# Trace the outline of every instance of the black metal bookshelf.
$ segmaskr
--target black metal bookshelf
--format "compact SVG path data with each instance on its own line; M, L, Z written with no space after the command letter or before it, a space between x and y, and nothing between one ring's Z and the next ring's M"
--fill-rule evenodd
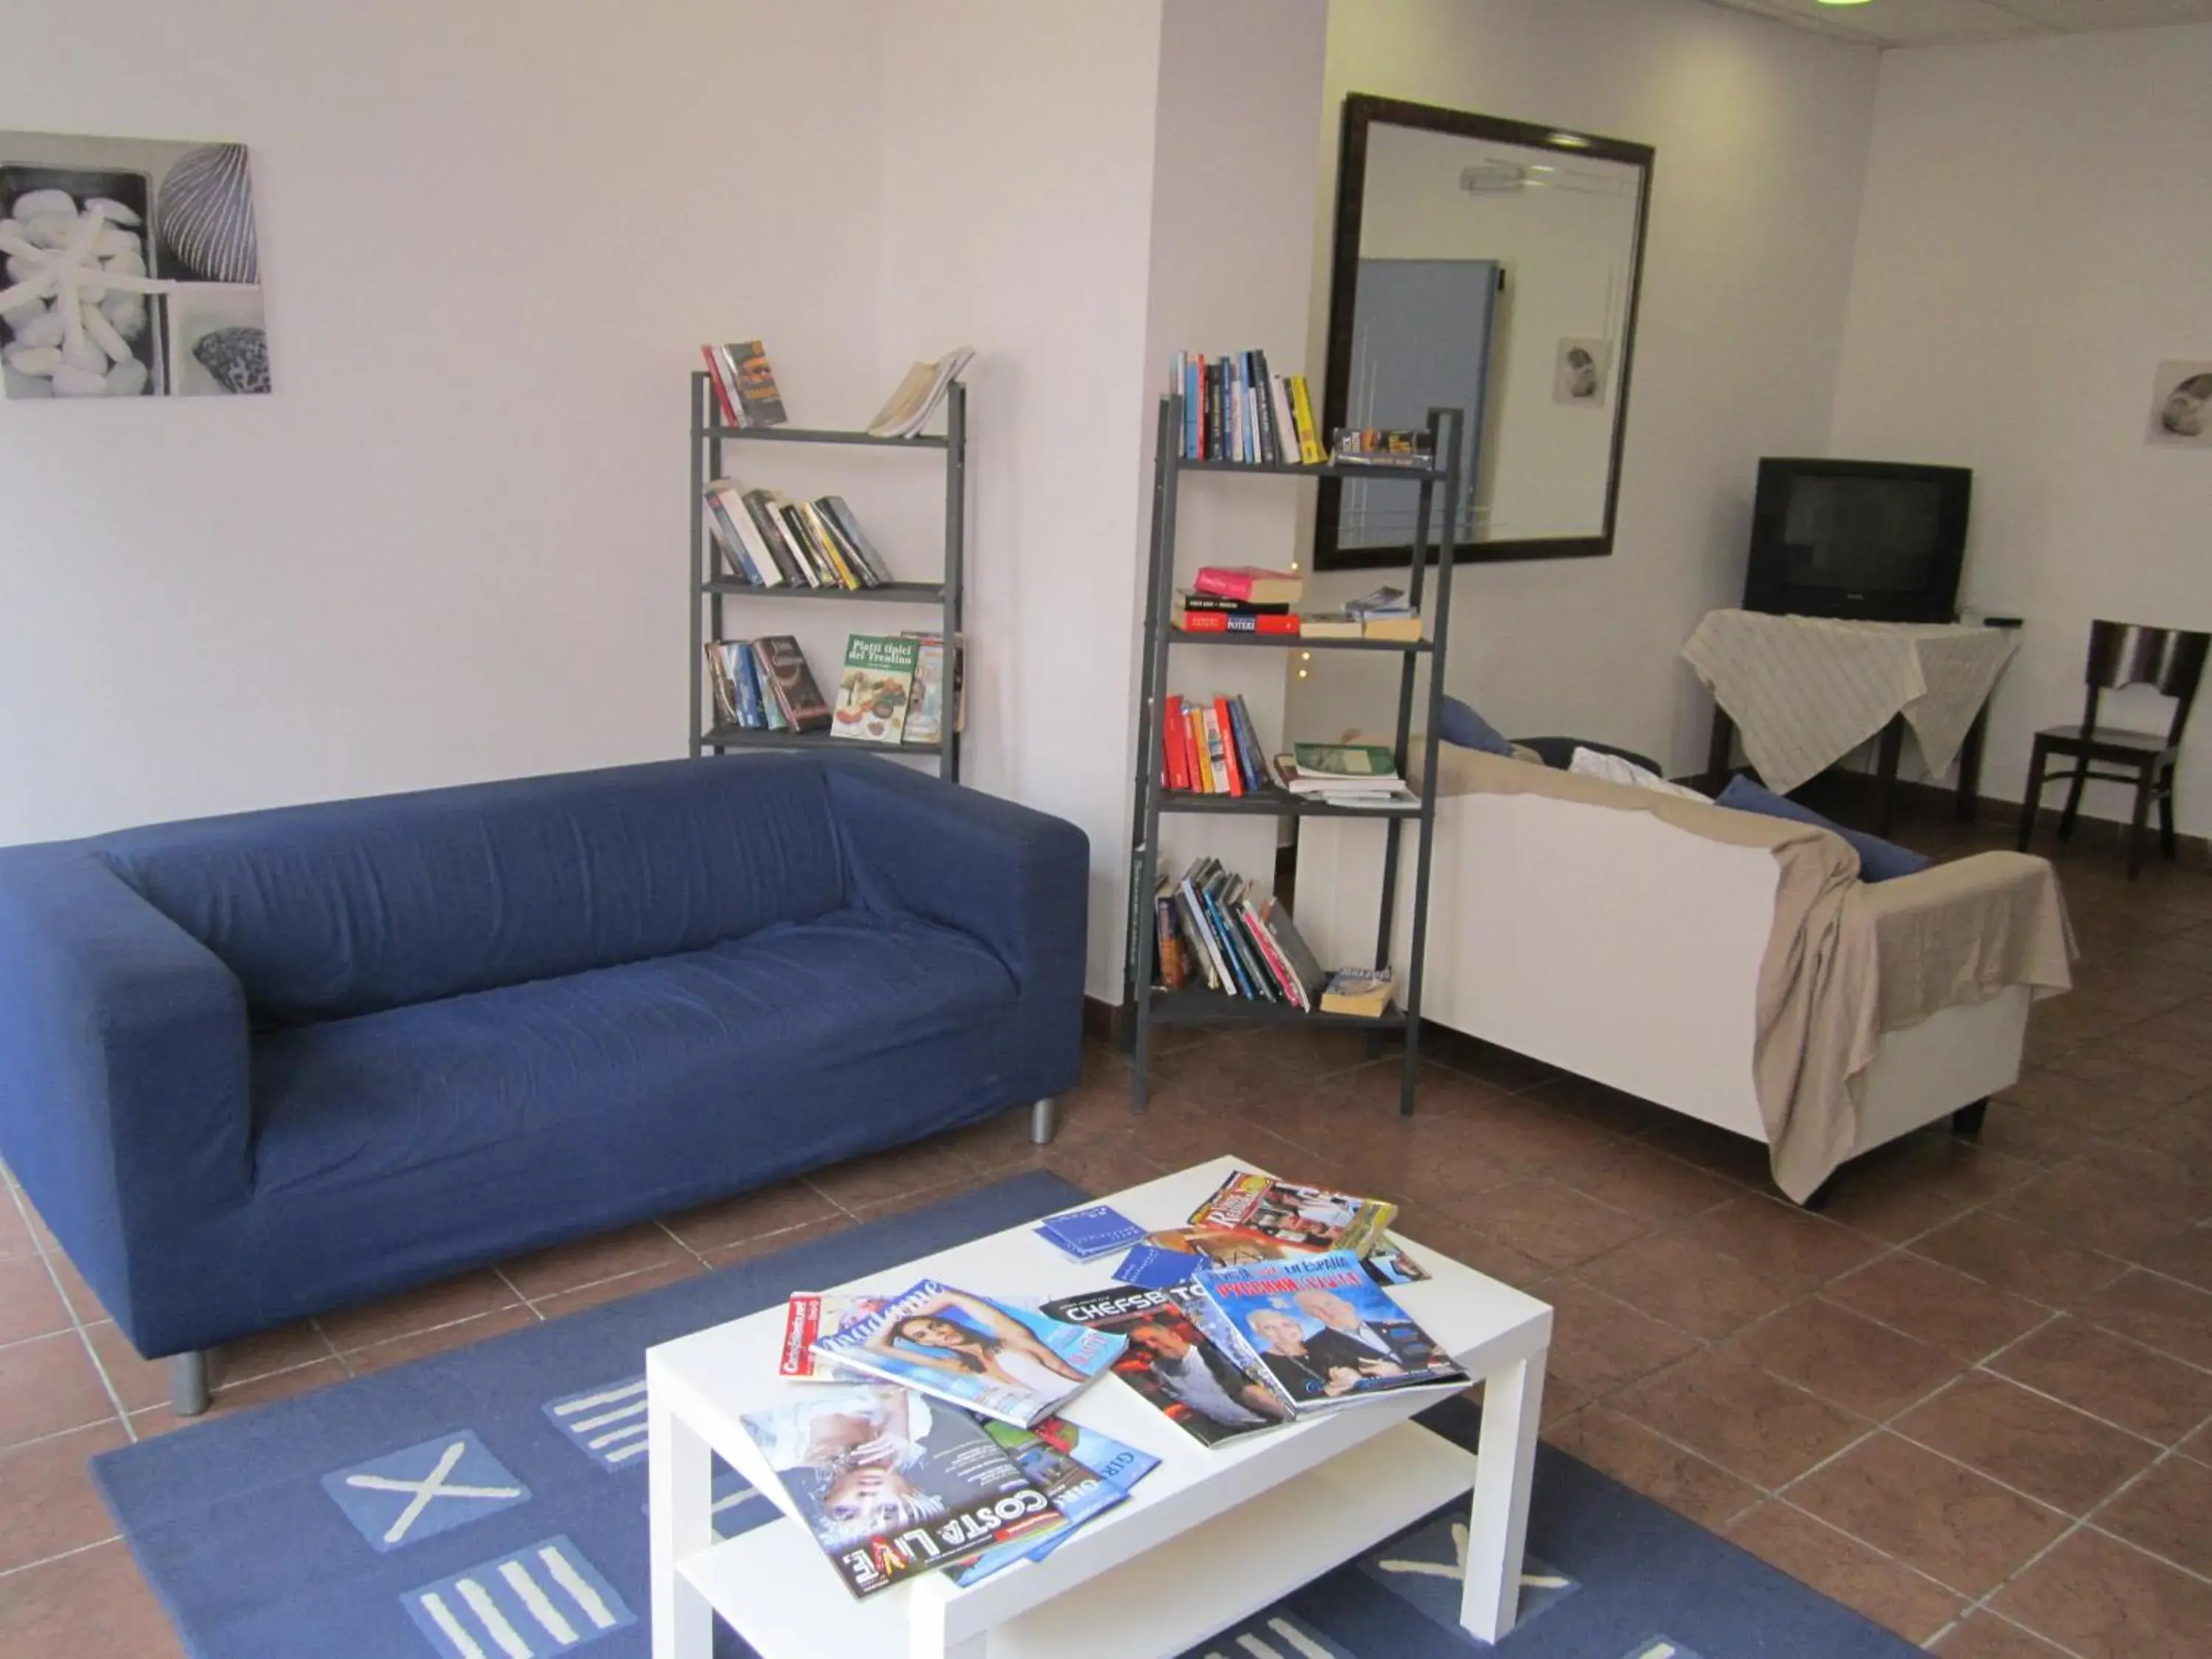
M1146 606L1132 865L1128 997L1133 1007L1133 1110L1146 1109L1153 1033L1161 1025L1206 1024L1243 1027L1294 1024L1404 1033L1401 1113L1413 1113L1419 1064L1419 1024L1436 799L1437 759L1453 567L1448 557L1436 566L1432 607L1427 605L1430 526L1452 524L1462 496L1462 410L1431 410L1428 427L1438 466L1415 468L1333 464L1252 464L1182 457L1183 399L1173 392L1161 399L1158 425L1151 545ZM1380 1018L1319 1012L1195 988L1169 991L1156 985L1154 900L1158 885L1160 820L1169 813L1378 818L1385 826L1384 864L1374 966L1391 965L1401 825L1419 829L1410 940L1397 965L1397 1005ZM1305 477L1390 477L1417 486L1419 495L1407 591L1413 609L1429 621L1427 637L1409 641L1184 632L1172 625L1177 504L1183 474L1217 472ZM1168 789L1164 781L1163 726L1170 664L1187 651L1221 647L1395 652L1402 659L1394 750L1400 776L1412 775L1407 766L1419 664L1429 661L1422 787L1414 803L1382 809L1350 807L1302 799L1273 784L1237 797Z
M937 757L939 775L957 782L960 763L958 642L962 635L964 592L964 485L967 439L964 385L954 380L945 392L945 433L890 439L864 432L787 427L740 428L724 422L708 374L691 374L691 503L690 754L695 757L741 749L792 750L827 746ZM726 476L724 445L732 441L879 447L944 453L945 535L942 581L898 581L857 590L751 584L731 571L708 528L703 496L708 481ZM934 744L863 744L834 738L829 732L771 731L715 722L705 674L705 645L724 637L725 605L729 599L903 605L936 609L945 652L940 738ZM823 682L818 664L816 674L826 693L835 693L835 674Z

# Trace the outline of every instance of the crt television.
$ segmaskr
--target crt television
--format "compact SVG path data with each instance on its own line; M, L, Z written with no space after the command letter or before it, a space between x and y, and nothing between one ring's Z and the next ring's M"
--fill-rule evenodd
M1969 469L1899 463L1768 458L1759 464L1743 607L1757 611L1885 621L1952 622L1968 522L1972 475Z

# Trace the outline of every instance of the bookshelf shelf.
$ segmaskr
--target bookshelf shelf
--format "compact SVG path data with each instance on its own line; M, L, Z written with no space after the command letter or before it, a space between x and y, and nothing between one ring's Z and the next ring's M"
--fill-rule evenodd
M1431 640L1413 641L1360 638L1308 638L1302 635L1263 635L1255 634L1194 633L1170 627L1165 633L1165 643L1170 646L1217 646L1316 650L1345 650L1420 653L1434 649Z
M1151 1015L1153 1023L1164 1025L1224 1024L1228 1025L1294 1024L1360 1028L1370 1030L1401 1030L1407 1029L1406 1017L1396 1011L1379 1018L1316 1012L1310 1013L1280 1005L1256 1003L1241 997L1231 997L1212 991L1187 990L1155 993Z
M1171 392L1159 403L1141 684L1126 999L1133 1010L1131 1105L1139 1113L1147 1106L1153 1032L1161 1026L1317 1024L1404 1034L1401 1112L1412 1114L1419 1066L1419 1012L1434 824L1441 706L1450 616L1452 562L1439 560L1430 592L1428 526L1455 524L1468 482L1462 475L1462 410L1432 409L1427 423L1434 455L1447 459L1441 468L1265 465L1187 459L1180 453L1185 409L1180 392ZM1382 820L1386 842L1373 967L1395 966L1399 1006L1382 1018L1306 1012L1284 1002L1256 1000L1193 985L1174 990L1155 984L1160 827L1164 816L1182 814L1372 818ZM1186 474L1238 472L1289 477L1391 477L1419 489L1407 591L1413 610L1431 617L1431 638L1401 641L1182 632L1173 625L1177 502ZM1421 790L1415 802L1382 809L1349 807L1304 799L1273 785L1236 797L1170 790L1164 782L1163 713L1170 705L1169 669L1177 645L1394 653L1401 663L1394 751L1399 776L1407 777L1417 700L1426 708ZM1410 823L1418 832L1410 939L1393 955L1401 828ZM1429 669L1425 693L1416 679L1424 659Z
M945 389L945 430L943 434L886 439L864 432L779 427L739 428L723 422L709 375L696 370L691 375L691 617L690 752L695 758L737 750L811 749L834 743L837 749L936 757L939 776L956 782L959 778L958 652L964 610L966 415L965 387L955 380ZM887 447L943 454L945 504L943 580L935 582L901 581L860 590L754 585L732 573L708 527L703 496L708 481L726 476L724 444L733 441ZM861 602L935 607L945 646L944 713L937 743L864 744L821 732L777 732L718 722L705 671L705 645L725 637L726 607L763 599ZM835 676L821 682L825 691L835 694Z
M732 427L718 421L695 428L694 437L712 440L882 447L910 449L945 450L951 441L948 435L921 435L910 437L884 437L862 431L797 428L786 426L759 428Z
M769 587L728 577L711 579L702 586L702 592L767 599L787 599L913 604L936 605L942 603L944 590L939 583L894 582L878 587L856 590L819 588L796 586Z
M1300 797L1273 785L1242 796L1226 796L1170 789L1160 791L1159 811L1172 813L1295 817L1334 817L1368 818L1413 817L1420 815L1419 802L1383 807L1351 807Z

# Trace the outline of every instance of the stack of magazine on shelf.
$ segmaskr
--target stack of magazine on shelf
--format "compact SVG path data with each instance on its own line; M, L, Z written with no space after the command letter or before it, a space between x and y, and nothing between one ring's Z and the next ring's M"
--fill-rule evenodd
M1287 909L1209 856L1192 863L1179 882L1164 878L1155 896L1156 983L1175 991L1196 984L1224 994L1312 1012L1327 978L1293 923Z
M794 637L787 635L756 639L714 641L704 647L718 724L756 730L812 732L828 728L831 714L814 680L802 650Z
M1274 781L1297 797L1336 806L1370 809L1419 805L1419 799L1401 777L1392 750L1378 744L1297 743L1291 753L1273 757Z
M728 571L744 582L764 587L860 590L886 586L892 580L882 559L843 498L832 494L796 503L768 489L744 489L732 479L719 478L708 484L703 491L706 522Z

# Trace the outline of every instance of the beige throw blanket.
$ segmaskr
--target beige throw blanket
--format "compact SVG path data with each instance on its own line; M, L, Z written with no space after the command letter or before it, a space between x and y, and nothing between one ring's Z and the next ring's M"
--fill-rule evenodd
M2012 853L1988 852L1882 884L1861 884L1856 854L1838 837L1818 827L1728 809L1446 745L1439 753L1439 793L1536 793L1613 810L1640 811L1711 841L1770 850L1778 875L1773 921L1759 980L1753 1059L1755 1087L1778 1186L1801 1202L1858 1148L1856 1091L1884 1032L1911 1026L1946 1007L1978 1003L2019 984L2045 995L2069 988L2073 944L2055 875L2047 860Z

